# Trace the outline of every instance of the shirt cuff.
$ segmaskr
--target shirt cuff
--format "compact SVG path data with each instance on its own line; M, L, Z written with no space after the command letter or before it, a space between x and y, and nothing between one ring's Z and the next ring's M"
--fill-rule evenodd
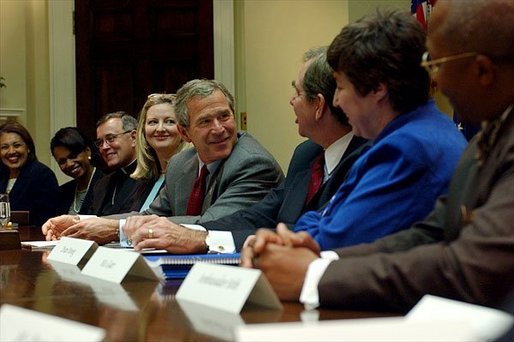
M333 260L337 260L338 256L335 252L329 251L325 251L321 253L322 257L315 260L309 264L300 296L300 302L304 304L305 308L308 310L317 308L319 305L319 299L318 284L326 269Z
M233 238L232 233L227 231L219 231L209 230L205 241L209 249L209 253L219 253L228 254L235 253L236 250L235 245ZM207 230L201 225L189 224L181 224L189 229L205 231Z
M120 219L118 228L120 245L122 247L132 247L132 243L130 242L129 242L128 238L125 234L124 231L124 227L126 220L127 219Z
M79 219L82 220L93 218L97 218L99 216L93 215L78 215Z

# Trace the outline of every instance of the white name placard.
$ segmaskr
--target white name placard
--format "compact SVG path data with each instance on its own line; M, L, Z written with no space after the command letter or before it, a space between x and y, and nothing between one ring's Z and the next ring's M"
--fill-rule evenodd
M7 304L3 304L0 309L0 341L103 341L105 338L105 330L100 328L73 321L59 317L46 314Z
M514 323L514 316L503 311L469 303L449 299L431 295L425 295L409 312L406 316L406 320L419 322L432 321L435 317L439 320L449 320L457 318L466 322L468 327L476 334L477 340L486 341L491 341L496 340L508 331L508 330Z
M121 251L104 247L99 247L82 270L82 274L117 283L121 283L128 274L139 277L155 280L159 280L157 275L148 265L139 253L127 251Z
M66 237L62 237L56 245L48 255L48 260L56 261L61 262L68 264L77 265L83 260L87 260L94 252L98 246L94 241Z
M282 305L265 277L260 270L243 268L234 266L219 265L204 263L197 263L192 268L184 280L176 295L176 299L204 305L224 311L235 313L239 313L245 304L247 302L273 309L282 309Z

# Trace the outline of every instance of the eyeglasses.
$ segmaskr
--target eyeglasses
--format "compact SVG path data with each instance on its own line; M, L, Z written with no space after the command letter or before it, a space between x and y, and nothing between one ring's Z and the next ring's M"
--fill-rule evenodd
M427 50L422 56L422 60L420 65L426 69L428 73L432 75L438 72L441 65L447 62L462 59L476 56L479 53L475 52L467 52L440 58L432 60L430 59L430 55Z
M128 130L123 132L115 134L108 134L102 139L98 139L95 141L95 145L99 148L106 142L109 146L110 145L116 140L118 136L128 133L132 132L134 130Z
M295 99L305 94L305 93L299 90L295 81L293 80L291 84L295 91L295 93L293 95L293 99Z

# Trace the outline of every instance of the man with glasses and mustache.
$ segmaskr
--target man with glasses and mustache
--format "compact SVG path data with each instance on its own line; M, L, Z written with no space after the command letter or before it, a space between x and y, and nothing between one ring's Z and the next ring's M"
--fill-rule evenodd
M406 230L370 243L335 250L321 256L318 244L305 233L293 233L280 227L276 233L266 230L259 231L254 244L244 250L242 264L248 267L260 267L282 300L299 300L308 305L365 310L408 311L425 293L500 308L501 303L514 284L514 44L514 2L510 0L437 1L429 23L426 46L428 51L420 62L465 120L472 123L482 123L482 131L472 139L462 156L453 175L448 194L438 199L433 210L425 219Z

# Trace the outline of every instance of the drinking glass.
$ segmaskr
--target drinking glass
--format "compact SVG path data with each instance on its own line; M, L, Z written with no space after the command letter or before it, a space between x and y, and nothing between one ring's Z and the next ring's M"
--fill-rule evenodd
M10 220L10 213L11 215L10 207L9 198L8 194L0 194L0 229L5 229Z

